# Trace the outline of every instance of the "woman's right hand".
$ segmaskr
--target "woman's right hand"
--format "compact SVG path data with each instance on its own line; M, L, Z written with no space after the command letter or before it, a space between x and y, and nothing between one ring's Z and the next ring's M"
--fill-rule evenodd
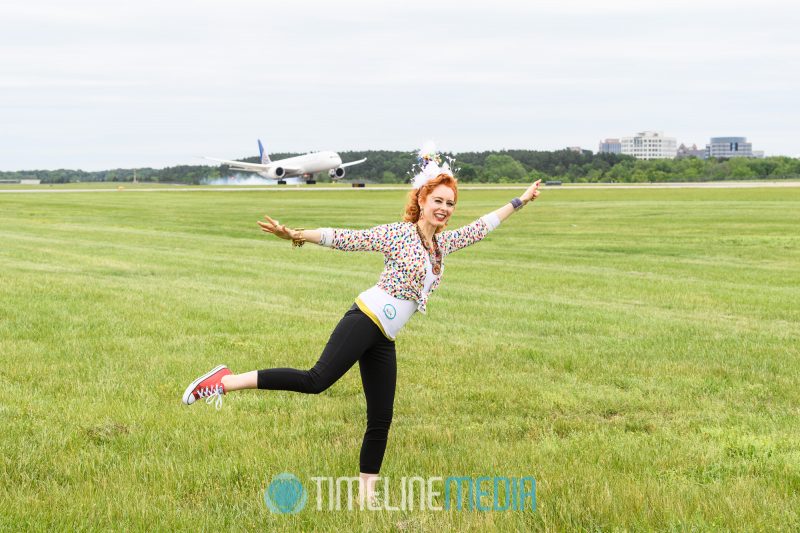
M278 221L273 219L265 214L266 222L260 221L257 222L258 224L264 232L271 233L282 239L291 240L295 237L296 230L289 229L284 225L278 223Z

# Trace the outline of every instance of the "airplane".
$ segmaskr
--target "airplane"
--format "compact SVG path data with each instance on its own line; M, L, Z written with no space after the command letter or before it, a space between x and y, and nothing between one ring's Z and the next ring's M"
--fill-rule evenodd
M308 184L317 183L312 179L315 173L327 171L332 180L342 179L346 173L345 168L354 165L363 163L367 158L343 164L341 158L336 152L330 151L311 152L304 155L275 161L271 161L269 156L263 148L262 142L258 140L261 163L252 163L204 157L207 159L229 165L230 170L253 172L267 179L278 180L278 184L285 184L285 178L296 177L305 178Z

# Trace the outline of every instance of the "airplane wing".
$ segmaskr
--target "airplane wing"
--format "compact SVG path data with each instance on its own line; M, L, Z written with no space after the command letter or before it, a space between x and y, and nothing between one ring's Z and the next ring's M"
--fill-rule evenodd
M340 168L348 167L354 165L362 163L366 161L368 159L366 158L356 161L350 162L340 165Z
M265 172L272 168L280 166L288 174L298 173L301 169L298 168L284 167L277 165L273 162L269 164L253 163L239 161L218 159L217 158L205 157L206 159L229 165L232 170L238 170L250 172Z
M239 161L225 160L208 157L205 157L205 159L218 162L229 165L232 169L239 170L243 170L252 172L267 171L271 165L267 165L259 163L251 163Z

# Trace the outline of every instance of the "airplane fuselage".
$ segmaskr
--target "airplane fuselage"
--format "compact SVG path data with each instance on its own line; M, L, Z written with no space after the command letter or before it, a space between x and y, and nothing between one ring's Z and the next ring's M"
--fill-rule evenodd
M282 174L273 169L281 168L285 170L281 177L289 177L300 176L328 171L339 167L342 163L341 157L336 152L330 151L321 151L293 157L277 161L273 161L271 165L273 168L271 172L257 172L261 176L274 179L276 174Z

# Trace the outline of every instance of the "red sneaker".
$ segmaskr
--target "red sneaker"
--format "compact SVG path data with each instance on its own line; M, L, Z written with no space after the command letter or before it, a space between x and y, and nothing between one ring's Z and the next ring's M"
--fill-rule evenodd
M233 374L225 365L219 365L212 370L193 381L187 388L183 396L183 404L190 405L202 398L206 398L207 403L214 403L216 408L220 409L222 405L222 397L225 393L225 389L221 382L223 376Z

